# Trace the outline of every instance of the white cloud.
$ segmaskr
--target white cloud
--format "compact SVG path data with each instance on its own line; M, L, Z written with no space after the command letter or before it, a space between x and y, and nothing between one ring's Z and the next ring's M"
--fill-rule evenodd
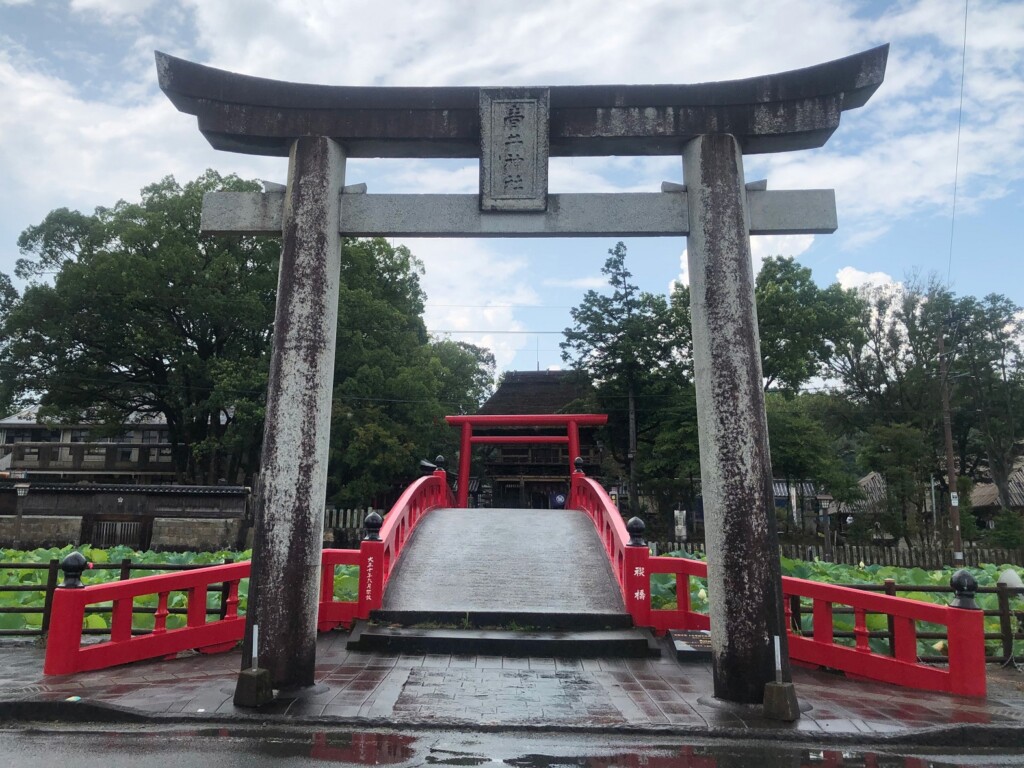
M122 22L128 19L138 19L154 4L155 0L70 0L70 7L72 11L85 15L98 16L102 22L109 23Z
M444 331L455 340L468 342L489 348L495 355L499 371L510 364L517 351L526 347L529 336L521 333L509 333L528 330L515 316L516 305L533 305L539 302L537 294L529 284L525 259L501 257L480 240L457 240L406 239L402 240L424 264L423 286L428 298L425 316L427 327L433 332Z
M809 249L814 239L814 235L765 235L750 237L752 260L755 277L759 273L764 260L772 256L778 255L796 258ZM670 293L675 284L689 285L688 249L684 249L679 257L680 273L669 285Z
M844 113L840 129L822 150L744 158L749 178L768 178L770 188L836 188L840 227L834 238L855 264L855 253L904 220L920 216L947 220L951 212L963 25L962 4L915 0L869 7L860 2L664 0L611 4L598 0L522 0L514 5L445 0L429 3L395 0L386 8L353 0L163 0L72 0L39 8L47 23L87 25L95 19L110 25L102 42L64 50L60 68L35 48L31 55L0 35L0 89L7 105L0 115L0 164L6 180L0 190L0 271L12 269L16 233L59 205L88 209L136 195L139 188L170 173L185 181L207 168L284 181L285 161L211 151L192 119L176 112L155 86L151 47L242 73L287 80L358 85L454 85L697 82L745 77L815 64L891 40L887 80L864 109ZM969 217L1024 182L1024 3L971 0L964 107L959 164L958 211ZM418 241L413 250L429 262L426 283L432 302L450 294L453 303L487 303L483 296L537 301L523 256L508 273L494 250L472 241ZM552 192L656 191L662 179L682 181L678 157L554 158L549 169ZM367 181L371 192L474 192L478 169L474 161L358 160L349 164L348 183ZM431 317L432 325L489 329L519 329L515 307L465 317ZM800 255L813 238L791 239L753 238L755 265L768 254ZM14 36L6 20L30 12L19 0L0 0L5 16L0 23L15 40L29 39L24 29ZM529 343L515 335L492 335L503 356ZM88 89L54 74L75 68L90 72ZM539 278L559 279L554 259L541 256ZM674 269L669 265L656 279L662 285ZM684 251L680 279L687 279Z
M836 280L842 288L847 289L866 287L876 287L893 285L897 283L889 274L880 271L874 272L865 272L851 266L847 266L840 269L836 274Z
M607 284L607 278L599 276L585 276L587 277L569 278L564 279L558 278L546 278L541 281L541 284L546 287L569 288L581 289L586 290L604 288Z

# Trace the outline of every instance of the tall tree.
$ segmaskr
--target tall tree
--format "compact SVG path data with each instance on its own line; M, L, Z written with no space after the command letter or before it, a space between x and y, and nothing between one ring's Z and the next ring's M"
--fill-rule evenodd
M419 459L451 452L456 434L442 418L449 414L474 412L490 389L495 363L491 353L473 345L429 338L422 316L425 299L420 283L423 266L404 246L392 247L383 237L370 240L345 239L343 250L331 446L329 497L340 505L387 505L416 473Z
M881 511L885 527L895 536L904 538L912 546L912 535L924 536L928 520L924 514L927 483L930 472L934 464L934 453L920 429L905 424L873 425L867 432L860 458L865 470L878 472L885 481L886 494Z
M200 238L198 229L202 195L213 190L255 190L256 184L210 172L182 186L170 176L142 190L140 203L121 202L88 215L62 209L51 212L41 224L28 228L19 239L18 276L33 281L9 315L6 324L21 391L41 393L44 413L59 420L81 421L83 414L115 431L132 414L163 416L168 426L179 479L211 482L233 470L250 478L254 467L242 457L251 455L262 407L279 247L273 240L254 238ZM37 281L41 275L56 273L52 284Z
M987 459L987 467L998 492L1000 506L1010 508L1009 485L1010 477L1024 453L1024 319L1021 308L1004 296L992 294L979 301L971 298L960 321L963 325L955 331L958 353L954 366L961 376L956 392L958 398L976 418L975 427Z
M18 292L14 287L8 275L0 272L0 418L14 410L17 402L16 393L16 388L14 384L15 370L13 363L9 359L10 339L7 333L3 333L7 317L19 298Z
M794 392L809 380L826 372L837 347L841 347L856 334L863 303L855 291L844 289L837 283L822 290L813 282L811 269L800 265L791 257L774 256L765 260L755 281L755 292L765 388L779 388Z
M684 377L685 369L678 350L690 348L681 336L689 337L689 328L681 329L665 297L640 291L626 265L627 249L620 241L610 252L601 272L607 277L610 293L587 292L580 304L571 310L573 325L565 330L565 341L561 342L562 359L578 370L585 371L598 387L599 399L621 404L612 410L626 414L625 445L617 438L612 447L628 468L630 481L630 507L633 514L637 512L638 435L643 431L642 419L655 411L648 406L662 395L665 384ZM618 423L611 423L609 428L614 436Z

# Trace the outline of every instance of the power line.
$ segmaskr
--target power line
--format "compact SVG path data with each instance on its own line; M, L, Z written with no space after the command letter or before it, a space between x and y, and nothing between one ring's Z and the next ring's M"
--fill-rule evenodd
M965 0L964 23L959 108L958 115L955 160L953 198L951 217L951 224L947 273L947 286L951 278L956 209L957 205L959 156L960 150L966 63L968 8L969 0Z

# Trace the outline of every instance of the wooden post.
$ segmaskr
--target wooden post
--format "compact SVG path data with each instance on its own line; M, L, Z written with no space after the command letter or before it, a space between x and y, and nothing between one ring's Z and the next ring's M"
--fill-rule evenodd
M996 584L997 591L1001 638L1004 658L1004 662L1009 661L1013 656L1013 644L1014 640L1013 617L1010 607L1010 597L1008 584L1001 581Z
M462 424L459 462L458 493L457 503L459 508L468 508L469 485L471 469L471 449L472 423L466 422Z
M48 634L51 619L54 594L57 587L59 575L59 559L51 559L49 562L47 580L45 591L44 604L41 626L41 633L44 637Z

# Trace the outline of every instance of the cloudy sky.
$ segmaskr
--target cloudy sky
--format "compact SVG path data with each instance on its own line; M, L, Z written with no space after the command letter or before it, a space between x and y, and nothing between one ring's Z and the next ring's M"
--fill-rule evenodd
M754 237L755 261L773 253L796 256L821 282L852 285L936 274L961 294L1004 293L1024 305L1024 1L968 0L952 0L862 1L848 0L629 0L516 0L394 0L378 3L332 0L0 0L0 271L13 272L19 233L59 206L87 210L137 196L141 187L170 174L185 182L209 167L251 178L284 181L286 160L214 152L188 116L178 113L156 86L153 49L221 68L276 79L350 85L547 85L621 83L694 83L754 76L808 66L889 42L891 46L886 82L864 108L844 114L839 130L822 150L745 158L747 179L767 178L771 189L835 188L841 229L831 236ZM558 366L560 333L586 288L597 287L610 239L572 240L407 240L426 266L427 322L432 332L490 346L504 370ZM682 181L681 162L673 158L553 159L550 172L551 192L658 191L661 180ZM477 164L463 161L350 160L347 183L367 182L370 192L476 192ZM630 266L642 289L664 293L686 273L684 239L629 239ZM958 134L965 29L962 123Z

